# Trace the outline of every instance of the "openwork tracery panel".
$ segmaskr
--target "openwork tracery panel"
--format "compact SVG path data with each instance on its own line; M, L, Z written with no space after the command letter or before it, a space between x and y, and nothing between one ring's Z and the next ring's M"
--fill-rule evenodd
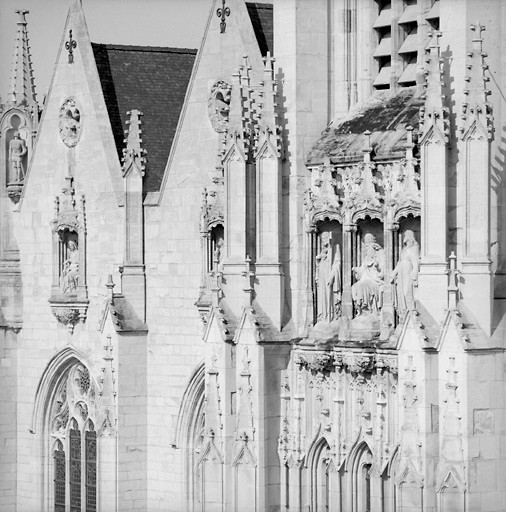
M97 414L96 407L96 396L97 392L91 380L89 370L81 364L77 364L68 370L58 385L50 411L49 424L51 438L56 440L53 450L53 505L52 509L56 512L96 512L97 506L96 486L97 482L97 435L95 428Z

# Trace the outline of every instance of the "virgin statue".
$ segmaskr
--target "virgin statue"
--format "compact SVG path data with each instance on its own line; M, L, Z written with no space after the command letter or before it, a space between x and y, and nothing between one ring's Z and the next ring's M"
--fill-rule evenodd
M384 280L384 268L385 260L383 248L377 243L374 235L370 233L366 233L363 239L362 252L362 261L360 267L353 267L356 280L352 287L352 298L354 302L357 315L361 315L364 309L377 314L382 304L382 296Z
M64 294L77 294L79 261L79 254L77 244L72 239L68 243L67 259L63 263L61 278L61 292Z

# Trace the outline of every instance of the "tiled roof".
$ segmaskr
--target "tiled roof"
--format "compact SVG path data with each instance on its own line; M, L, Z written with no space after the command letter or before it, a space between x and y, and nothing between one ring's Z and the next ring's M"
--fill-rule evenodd
M390 91L379 91L363 104L350 112L346 119L342 120L335 126L331 124L321 135L310 151L306 161L306 165L318 165L322 163L325 157L329 157L332 163L351 161L363 158L363 151L367 144L364 132L368 129L371 133L371 143L376 159L401 158L405 153L407 136L405 128L409 125L417 129L419 120L419 110L423 103L423 99L416 94L416 87L410 87L401 90L397 95L390 97Z
M266 55L269 50L272 56L274 52L273 35L273 8L272 4L251 2L246 4L248 11L259 46L262 56Z
M146 151L146 165L145 192L154 192L159 190L178 122L195 59L197 50L159 47L148 47L98 44L92 43L93 50L118 152L121 159L124 146L127 112L137 108L144 114L141 119L143 147Z

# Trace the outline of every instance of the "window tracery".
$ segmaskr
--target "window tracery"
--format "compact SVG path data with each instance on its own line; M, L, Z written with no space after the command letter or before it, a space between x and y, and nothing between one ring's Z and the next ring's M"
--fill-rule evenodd
M81 364L77 364L68 370L56 391L50 413L49 422L50 436L56 440L53 451L53 512L96 512L97 508L97 435L95 428L97 417L96 396L97 392L91 380L88 369Z

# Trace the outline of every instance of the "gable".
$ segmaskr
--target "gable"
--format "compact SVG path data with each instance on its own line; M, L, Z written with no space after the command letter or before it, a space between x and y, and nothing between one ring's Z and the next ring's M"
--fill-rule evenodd
M129 46L91 43L113 132L119 158L121 158L124 146L127 112L133 109L139 109L143 114L141 119L143 147L146 151L146 174L144 186L146 192L154 192L159 190L183 105L197 50L176 48Z

